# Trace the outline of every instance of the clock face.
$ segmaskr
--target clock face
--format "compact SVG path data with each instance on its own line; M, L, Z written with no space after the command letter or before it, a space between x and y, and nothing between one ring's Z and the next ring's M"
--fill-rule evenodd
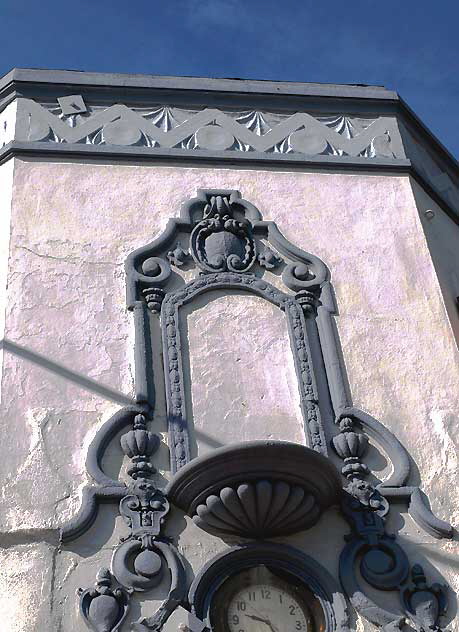
M236 592L228 605L227 612L227 621L230 632L311 632L310 617L298 600L293 594L284 588L269 583L265 584L253 583Z
M315 599L306 586L302 585L296 580L285 574L280 574L264 566L258 566L237 574L227 580L218 593L211 617L213 632L320 632L321 625L315 626L314 605L310 602Z

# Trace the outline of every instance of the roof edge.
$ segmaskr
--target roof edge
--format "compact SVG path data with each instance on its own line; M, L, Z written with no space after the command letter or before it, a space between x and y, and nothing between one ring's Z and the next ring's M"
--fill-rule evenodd
M370 86L354 84L327 84L227 78L177 77L156 75L86 72L85 71L33 69L14 68L0 79L0 95L13 84L43 84L66 85L99 88L109 88L196 91L253 94L326 97L386 100L398 101L398 94L381 86Z

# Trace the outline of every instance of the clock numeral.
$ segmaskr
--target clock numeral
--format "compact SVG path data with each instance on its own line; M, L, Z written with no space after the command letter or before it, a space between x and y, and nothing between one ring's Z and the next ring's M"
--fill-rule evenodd
M282 596L283 595L279 593L279 599L280 603L283 603Z
M238 601L236 605L238 611L245 611L246 609L246 603L243 601Z
M301 630L303 629L303 625L301 621L299 620L296 621L295 629L297 630Z
M271 595L270 590L261 589L261 595L262 599L271 599Z
M291 616L295 615L296 611L296 606L292 605L290 605L289 608L290 614Z
M256 595L255 591L249 591L248 594L248 600L251 601L256 601Z

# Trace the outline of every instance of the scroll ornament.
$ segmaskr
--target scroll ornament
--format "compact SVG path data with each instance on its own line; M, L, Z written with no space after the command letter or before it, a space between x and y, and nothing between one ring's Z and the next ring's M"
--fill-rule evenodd
M162 527L169 511L169 502L163 493L155 487L151 479L156 471L149 459L159 446L159 437L147 430L145 414L136 414L132 429L123 435L120 440L122 451L132 460L127 472L132 480L120 502L120 512L131 532L116 548L112 557L112 572L102 568L99 573L95 590L80 590L80 612L88 627L94 632L117 632L126 617L132 593L148 591L156 586L165 578L165 569L169 568L171 575L169 595L153 617L140 619L136 624L139 630L159 630L170 614L184 598L185 587L183 562L175 548L167 539L161 536ZM118 586L113 589L109 587L116 581Z
M377 488L363 478L371 472L362 460L368 448L368 438L366 434L357 431L357 420L351 416L343 416L338 421L341 432L331 440L336 453L345 461L341 472L348 480L341 503L341 509L352 530L351 535L347 536L347 543L340 557L340 577L343 588L357 612L374 624L387 630L401 627L410 620L418 632L440 631L440 617L445 614L447 603L447 588L439 584L428 586L422 567L415 563L410 570L410 563L404 551L395 541L395 536L387 533L385 527L385 517L389 510L389 504ZM359 579L359 575L374 589L386 591L399 591L403 613L395 613L377 605L366 592ZM406 587L411 572L413 587Z

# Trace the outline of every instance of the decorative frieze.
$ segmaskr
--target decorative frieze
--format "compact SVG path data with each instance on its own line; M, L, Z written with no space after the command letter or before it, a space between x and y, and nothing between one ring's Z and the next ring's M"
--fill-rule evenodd
M285 113L265 111L235 111L231 109L206 108L200 109L182 108L171 105L146 108L132 107L119 103L110 106L86 105L79 94L54 104L43 104L30 99L20 99L22 123L17 140L59 143L81 143L96 146L139 146L154 149L179 149L191 152L220 151L284 154L347 156L369 158L403 158L396 120L392 117L357 117L344 114L336 116L314 116L306 112Z

